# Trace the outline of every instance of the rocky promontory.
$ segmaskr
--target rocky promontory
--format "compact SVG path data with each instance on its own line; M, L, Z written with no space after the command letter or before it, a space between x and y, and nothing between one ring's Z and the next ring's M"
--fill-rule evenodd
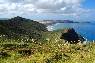
M65 29L62 34L60 38L60 39L64 39L64 40L69 42L70 43L76 43L85 41L85 39L80 35L72 28L68 28L70 29Z

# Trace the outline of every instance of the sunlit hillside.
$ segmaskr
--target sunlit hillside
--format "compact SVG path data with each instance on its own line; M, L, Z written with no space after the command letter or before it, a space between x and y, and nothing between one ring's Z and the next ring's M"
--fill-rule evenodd
M5 39L2 35L0 38L0 63L94 63L95 61L95 43L91 42L83 44L79 43L77 44L73 44L65 43L64 40L61 40L60 37L62 31L55 31L51 32L44 32L43 35L43 39L38 40L40 41L33 42L35 41L31 41L27 43L25 42L27 41L23 40L24 39L18 41L18 40L12 39L8 40L10 39Z

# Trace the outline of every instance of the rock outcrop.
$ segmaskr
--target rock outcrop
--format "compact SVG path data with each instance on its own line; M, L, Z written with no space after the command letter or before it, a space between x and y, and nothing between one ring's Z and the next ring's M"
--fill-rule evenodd
M73 28L69 28L71 29L65 29L62 34L60 38L61 39L65 39L63 40L70 42L68 43L75 44L76 43L85 41L85 40L81 35L77 34Z

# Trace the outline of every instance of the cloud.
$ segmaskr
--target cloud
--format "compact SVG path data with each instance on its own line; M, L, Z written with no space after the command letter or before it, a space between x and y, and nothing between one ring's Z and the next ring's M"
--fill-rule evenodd
M71 7L72 9L72 7L77 5L78 6L80 4L81 0L1 0L2 4L0 4L0 5L7 6L8 6L8 9L10 7L11 9L13 5L13 9L15 5L16 6L18 7L18 9L21 7L26 7L27 5L27 9L25 8L26 9L23 8L23 10L27 10L30 9L30 8L35 9L41 11L41 10L44 11L44 10L48 12L48 11L51 12L49 11L54 11L55 12L57 10L61 10L61 8L68 7L66 8ZM10 5L5 5L8 4ZM19 7L19 5L20 5L20 6ZM6 9L7 9L7 8L6 7ZM15 7L15 8L16 8L16 7Z
M20 16L24 15L28 16L29 15L30 16L32 14L52 14L56 15L54 14L58 15L69 16L73 16L77 18L77 17L81 17L81 15L87 15L88 17L89 13L91 15L92 14L95 12L93 11L93 13L91 13L92 11L93 10L87 9L82 8L82 2L86 1L84 0L0 0L0 14L3 15L9 15L10 16L15 15L13 16L20 15Z

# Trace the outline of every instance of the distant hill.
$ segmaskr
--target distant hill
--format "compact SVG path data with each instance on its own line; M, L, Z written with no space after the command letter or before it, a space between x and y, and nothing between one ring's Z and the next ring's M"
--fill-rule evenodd
M12 18L7 20L0 20L0 34L5 35L9 38L18 38L22 36L23 37L27 37L36 39L41 38L41 32L47 31L47 30L45 25L35 21L28 19L17 16L17 17Z
M44 21L40 21L38 22L46 25L48 25L46 26L58 23L74 23L74 21L70 20L42 20Z
M70 20L44 20L42 21L37 21L40 23L47 25L47 26L50 25L58 23L90 23L92 22L84 21L86 22L81 22Z
M8 18L0 18L0 20L8 20Z

